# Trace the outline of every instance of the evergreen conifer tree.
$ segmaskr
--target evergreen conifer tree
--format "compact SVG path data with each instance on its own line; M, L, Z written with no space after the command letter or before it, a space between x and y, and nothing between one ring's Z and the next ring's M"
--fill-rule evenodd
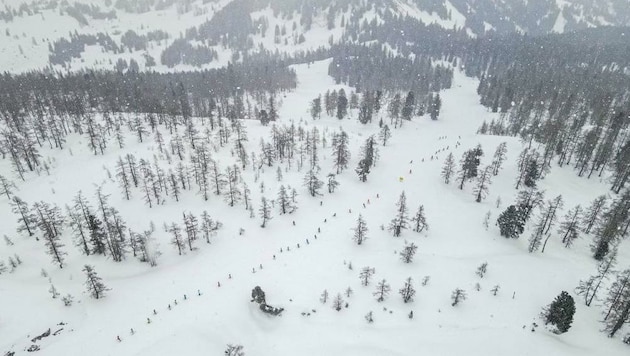
M412 282L412 278L408 277L406 280L404 285L399 291L403 299L403 302L406 303L413 301L413 299L416 293L415 289L413 287Z
M86 275L86 280L85 284L88 292L92 298L99 299L105 296L105 291L111 290L104 285L101 278L98 275L93 266L89 265L84 265L83 271Z
M412 262L416 252L417 252L417 244L416 246L413 242L408 244L406 243L404 248L403 249L400 253L401 259L404 263L410 263Z
M398 202L396 203L397 211L396 215L391 221L389 227L389 231L392 232L394 237L398 237L401 235L402 231L408 228L409 222L408 213L407 215L406 196L404 190L400 196Z
M357 220L357 224L355 228L354 229L354 241L358 244L356 245L361 245L367 238L367 234L368 230L367 225L361 214L360 214Z
M450 152L447 157L442 168L441 176L442 176L446 184L449 184L452 177L454 173L455 167L455 163L454 158L452 153Z
M514 205L510 205L504 212L500 214L497 220L497 225L499 226L501 235L507 238L518 238L522 234L524 230L525 222L524 215L520 208Z
M551 324L555 326L556 330L554 330L555 333L560 334L567 332L571 326L575 312L575 304L574 300L566 291L562 291L549 306L544 309L542 314L545 324Z
M373 294L377 299L378 303L384 301L387 296L388 296L391 289L390 285L387 283L385 279L383 279L377 284L375 292Z

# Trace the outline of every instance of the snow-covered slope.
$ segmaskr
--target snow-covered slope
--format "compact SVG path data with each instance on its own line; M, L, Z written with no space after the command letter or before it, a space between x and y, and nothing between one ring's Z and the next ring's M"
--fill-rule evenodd
M442 93L443 109L438 122L419 116L395 131L389 144L380 149L380 158L365 184L358 181L352 169L357 164L359 147L369 135L379 132L376 123L363 126L354 119L340 121L330 116L313 121L307 111L310 100L330 89L353 89L335 84L326 74L329 60L295 66L300 86L281 98L280 123L316 127L327 137L329 147L319 147L322 176L333 171L330 149L330 134L342 128L349 134L352 156L350 168L337 177L341 184L336 192L313 199L302 186L303 173L280 162L283 180L277 181L276 166L262 168L259 178L250 167L243 172L256 208L262 196L273 199L282 183L298 189L299 210L290 215L279 215L277 206L267 228L261 228L259 217L251 218L242 204L228 208L222 197L212 196L205 202L195 191L184 192L179 203L168 197L164 204L148 209L137 189L131 202L122 199L118 186L105 170L114 171L116 157L129 153L168 166L152 138L141 144L130 134L125 148L109 147L105 155L92 156L85 137L74 136L64 151L41 150L52 166L51 175L31 176L19 186L19 196L28 203L43 200L65 205L79 189L92 201L95 185L101 185L132 230L147 230L151 221L156 223L155 237L163 254L154 269L131 258L120 263L94 256L84 257L72 245L69 230L62 235L68 257L63 270L50 264L41 241L15 234L16 222L5 197L0 197L0 234L8 235L15 245L0 247L0 259L18 254L23 262L14 272L0 275L0 350L23 355L32 338L49 328L60 333L37 342L45 355L221 355L227 343L243 344L247 355L401 355L424 354L455 355L593 355L605 350L607 356L627 354L625 346L599 332L597 308L587 308L578 302L574 325L568 334L555 335L541 328L530 331L541 309L562 290L572 291L579 280L595 270L585 236L571 249L565 249L555 235L544 253L528 253L526 237L516 240L502 238L494 225L485 230L482 221L489 210L493 222L501 211L513 201L516 158L522 147L518 139L475 135L481 122L494 117L478 104L477 82L457 72L453 88ZM460 191L454 184L446 185L440 177L440 167L449 151L458 159L465 150L481 144L486 153L481 166L488 164L495 147L505 140L508 145L508 161L491 186L487 201L475 203L470 186ZM180 257L160 225L181 220L182 211L199 215L204 209L224 224L210 245L198 240L197 249ZM557 167L540 183L548 198L562 193L567 207L586 203L608 190L605 185L581 179ZM431 229L420 234L407 230L398 239L382 228L395 215L395 202L404 190L411 214L422 203ZM83 264L92 263L110 290L104 299L92 300L84 291ZM286 308L281 317L264 316L250 301L250 290L257 285L265 290L268 303ZM258 151L259 139L269 137L270 128L247 120L248 151ZM331 298L351 287L351 297L343 297L349 306L338 312L320 301L320 294L326 289ZM361 247L352 242L352 229L360 213L369 225L368 239ZM407 277L412 277L418 293L412 303L403 303L397 292ZM379 304L372 295L377 280L386 279L392 286L391 296ZM403 264L398 254L407 240L420 247L413 263ZM73 294L75 305L67 307L47 293L52 282L61 295ZM228 146L211 153L224 167L235 162ZM374 267L376 273L369 287L361 286L358 276L364 266ZM456 287L466 290L469 298L454 308L449 297ZM489 273L482 279L475 275L476 267L487 261ZM1 160L0 174L11 175L7 160ZM620 260L628 261L627 244L622 246ZM363 317L372 310L374 323L368 324ZM496 297L489 290L497 285L501 286ZM420 286L426 275L430 277L426 286ZM40 276L43 268L49 277Z
M215 44L207 46L218 53L218 58L195 67L185 64L170 66L162 65L160 59L162 52L182 37L195 46L203 45L201 41L190 39L190 34L233 1L229 0L197 1L174 0L162 2L146 1L147 7L141 11L125 5L125 1L109 2L94 1L66 2L38 1L26 2L23 6L4 0L4 9L0 10L0 68L11 72L45 68L49 66L49 56L57 41L80 35L106 35L123 50L116 51L101 45L88 45L80 55L62 64L54 64L53 69L76 70L87 68L113 69L118 60L135 61L144 70L147 56L151 56L158 64L151 68L158 71L186 70L221 67L234 60L234 51L242 50ZM487 31L544 33L569 31L589 27L609 25L626 26L630 24L629 6L622 0L597 1L593 3L573 0L532 2L522 1L509 2L490 0L477 1L459 0L422 1L418 0L350 1L346 4L328 4L321 2L311 4L312 26L305 26L302 3L277 4L254 0L244 0L239 3L250 11L250 18L258 27L248 36L251 43L250 52L262 48L275 52L287 54L324 47L340 39L349 23L357 28L366 21L376 20L382 25L385 14L410 17L426 24L433 24L446 29L464 29L472 37L482 35ZM157 41L149 41L145 50L131 50L121 45L121 37L130 30L141 36L160 30L170 37ZM284 30L277 39L274 32L276 25ZM232 22L242 21L235 17Z

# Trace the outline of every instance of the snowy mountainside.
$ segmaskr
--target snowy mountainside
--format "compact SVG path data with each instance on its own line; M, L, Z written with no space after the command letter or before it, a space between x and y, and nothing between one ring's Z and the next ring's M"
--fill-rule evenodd
M41 0L16 4L5 0L0 15L0 64L3 69L15 72L46 68L71 70L92 69L144 70L149 69L164 71L216 68L238 60L244 51L251 53L262 49L287 55L328 46L341 40L343 36L355 38L361 34L361 26L372 21L382 24L395 16L409 17L428 25L432 24L445 29L463 29L471 37L482 35L488 31L507 33L518 31L539 34L570 31L597 26L626 26L630 24L630 11L623 0L589 1L512 1L508 3L491 0L478 1L456 0L350 0L331 3L324 1L305 2L301 1L273 2L258 0L180 0L132 2L126 1L91 1L61 2ZM243 32L236 42L228 38L238 31Z
M379 157L365 184L353 172L360 159L360 148L370 135L379 135L378 118L391 125L384 108L368 126L356 122L357 108L344 121L326 114L314 121L308 110L312 99L334 89L350 93L355 89L336 83L326 74L330 60L297 65L298 88L278 96L278 125L301 126L302 136L316 129L326 142L317 147L321 178L334 171L331 149L332 134L342 130L349 134L350 167L337 176L340 185L332 194L323 186L320 196L312 197L303 185L309 157L303 157L305 167L297 169L299 157L264 165L261 139L270 140L274 128L249 119L242 121L248 136L245 149L261 164L242 169L240 184L247 183L255 211L252 219L242 200L231 208L224 193L220 197L211 192L207 202L196 188L182 191L177 202L172 193L150 208L143 200L142 188L132 188L129 201L117 184L116 161L129 153L167 171L179 162L173 145L162 151L154 133L145 136L142 143L125 127L123 148L112 142L103 154L93 155L86 135L70 134L66 150L41 149L42 159L49 163L50 173L29 174L24 182L18 182L15 193L30 204L42 200L64 207L80 190L95 207L94 191L99 185L133 232L148 230L154 222L153 247L162 251L154 268L129 254L120 264L100 255L83 256L73 242L70 227L62 232L63 249L67 254L63 268L50 263L42 241L16 232L16 218L5 196L0 197L0 235L7 235L14 245L3 244L0 251L2 261L17 254L22 262L12 272L0 274L0 304L7 306L0 317L0 351L23 355L33 343L47 355L89 354L96 355L195 355L222 354L226 344L242 344L247 355L409 355L413 354L468 355L507 354L593 355L604 349L607 355L627 354L627 346L599 332L600 308L584 306L576 297L577 313L571 331L558 336L532 323L542 324L537 315L562 289L572 292L579 281L597 268L589 250L590 236L585 234L568 250L554 232L545 252L527 253L527 241L532 225L519 240L502 238L492 222L514 200L518 153L524 148L519 139L475 134L482 121L500 117L480 106L476 89L479 83L456 70L453 88L440 93L443 105L437 122L424 115L402 123L385 146L379 144ZM481 167L491 163L493 150L502 142L507 142L507 159L482 203L475 203L472 183L460 190L455 183L445 184L439 173L448 152L457 157L479 144L484 150ZM578 178L566 168L555 168L538 184L548 199L562 193L566 209L576 204L584 205L609 190L605 183ZM204 210L223 225L208 242L197 240L193 249L180 255L161 223L182 222L182 213L200 216ZM410 216L423 204L429 228L419 234L407 229L397 238L385 228L395 214L398 196L405 191ZM297 189L298 209L290 214L280 214L277 200L265 229L258 213L262 197L275 200L281 184ZM215 129L208 152L223 170L240 164L234 145L218 145L219 129ZM109 289L103 299L91 299L84 287L83 264L92 264ZM249 300L252 287L262 286L270 304L286 308L281 317L266 316ZM359 246L351 240L359 213L368 224L367 240ZM413 301L404 304L397 291L410 276L417 292ZM384 278L391 286L391 294L382 302L375 301L375 285ZM410 264L402 262L398 253L409 243L418 245L418 253ZM376 270L369 286L362 286L358 274L366 265ZM451 292L458 287L466 291L468 299L452 307ZM620 244L619 263L624 268L630 257L627 244ZM200 137L206 136L207 118L193 118ZM165 143L179 135L158 124ZM50 328L57 333L34 343L29 340ZM0 174L12 176L9 160L1 160ZM485 261L489 269L482 279L474 271ZM68 294L74 296L73 306L64 306L59 298ZM338 312L330 306L339 293L344 301ZM53 299L48 291L52 284L61 295ZM492 215L488 229L482 224L487 211ZM320 297L326 290L330 299L323 304ZM372 312L373 323L365 322L367 313ZM186 142L186 152L194 152ZM496 296L490 290L498 285Z

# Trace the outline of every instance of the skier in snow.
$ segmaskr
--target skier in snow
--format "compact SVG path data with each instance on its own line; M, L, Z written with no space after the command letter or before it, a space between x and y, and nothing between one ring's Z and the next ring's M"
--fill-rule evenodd
M134 335L135 333L134 329L132 327L130 330L131 335Z
M120 337L121 336L117 336L117 341L120 342L122 341Z

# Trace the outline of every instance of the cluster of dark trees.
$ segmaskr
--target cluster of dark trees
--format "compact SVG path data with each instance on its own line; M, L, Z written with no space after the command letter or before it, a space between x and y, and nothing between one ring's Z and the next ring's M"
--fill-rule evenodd
M107 256L117 263L131 255L141 261L156 267L160 252L154 239L155 227L152 222L149 229L137 233L129 228L117 209L109 205L109 197L99 186L95 193L95 206L79 191L71 203L65 206L65 214L59 206L42 201L30 205L15 195L11 198L10 203L18 221L18 231L43 240L47 253L51 256L53 263L63 268L67 254L62 237L63 229L70 228L73 238L72 243L85 255L100 255ZM185 237L180 232L180 228L175 222L163 229L173 235L172 241L181 255L185 247L192 251L197 240L202 239L209 243L211 238L222 225L219 221L214 220L206 210L198 218L191 213L183 212Z
M75 117L92 111L113 112L177 113L181 115L188 110L199 117L204 114L211 102L225 103L233 97L248 94L257 98L266 93L272 93L293 88L296 84L295 73L273 60L269 62L259 59L234 65L229 65L225 68L193 72L160 74L152 72L137 73L133 72L87 71L64 74L49 74L41 72L32 72L21 74L5 74L0 77L0 81L3 91L0 95L0 115L10 128L21 128L32 116L47 120L50 116Z
M592 235L593 241L591 245L594 259L601 261L610 254L630 231L630 191L626 191L611 202L606 196L597 197L588 208L584 209L578 205L568 210L562 219L555 233L561 240L565 247L571 247L575 239L579 237L581 233ZM548 240L553 236L553 230L559 217L558 212L563 206L562 195L550 200L544 201L544 192L539 191L535 188L525 188L519 192L516 203L509 206L498 218L497 223L503 236L507 238L517 238L524 232L526 224L533 215L535 208L539 213L533 227L528 250L532 253L542 247L543 253Z
M198 26L187 29L184 38L186 41L195 40L203 42L210 46L221 45L238 50L245 50L251 48L254 44L248 36L256 31L250 15L251 12L264 7L255 0L236 0L229 3L214 14L212 18Z
M186 250L194 251L197 247L193 247L198 239L203 239L210 245L210 239L222 225L219 221L214 221L206 210L201 214L200 219L191 213L183 212L183 220L184 228L182 229L178 224L173 222L170 225L164 224L164 230L172 236L171 243L177 248L179 255L184 254Z
M413 302L416 294L416 291L413 285L413 279L408 276L399 291L404 303ZM377 284L374 292L372 293L378 302L384 301L389 295L391 291L391 287L385 278L377 282ZM370 285L372 278L376 272L375 268L367 266L362 268L359 274L359 278L362 286L366 287ZM366 316L366 320L370 323L373 322L371 312ZM349 297L353 291L349 288L346 291L346 296ZM427 277L424 278L422 286L426 285ZM337 299L341 299L341 294L339 294Z
M617 251L615 248L604 258L599 263L595 274L580 282L576 289L576 293L582 298L586 306L590 306L595 301L603 300L602 310L603 316L604 331L611 337L621 330L624 325L630 322L630 269L620 270L615 269L617 262ZM630 339L630 333L624 337L624 342ZM606 293L605 297L601 298L602 292ZM608 280L614 281L608 285Z
M95 193L97 205L94 209L80 191L73 200L72 206L66 206L66 215L57 205L48 203L43 201L34 203L30 206L15 195L10 202L14 213L18 218L18 232L25 232L37 239L43 239L47 252L51 257L54 263L63 268L66 254L65 245L61 239L64 228L70 227L75 237L74 244L86 255L96 254L108 256L118 262L124 259L130 245L133 250L134 256L148 244L152 231L150 231L141 238L137 240L130 241L130 234L135 235L128 230L124 221L117 210L109 205L108 196L99 188Z
M103 152L107 145L108 138L114 138L121 145L120 127L133 124L132 130L141 130L146 125L128 122L120 115L116 116L112 114L127 111L153 114L146 118L153 129L158 123L167 125L170 131L181 123L191 128L189 119L193 116L208 118L217 113L220 117L244 118L252 106L244 107L243 96L265 98L267 93L295 87L295 73L285 68L278 67L241 64L222 69L193 73L159 74L155 73L86 72L59 76L31 73L16 75L6 74L0 77L0 85L4 89L0 96L0 114L4 127L0 134L0 153L3 158L10 158L16 173L22 178L27 171L49 170L47 163L40 158L39 149L45 145L63 150L67 135L71 133L88 134L89 144L95 153ZM97 120L94 112L102 112L104 120ZM213 131L216 120L209 119Z
M337 27L336 19L353 5L352 15L347 20L343 16L339 25L343 27L350 22L358 22L364 14L375 6L384 11L388 2L381 0L366 2L355 0L347 0L332 2L319 0L309 1L300 0L290 1L248 0L238 0L230 3L219 10L211 19L198 26L187 29L185 37L188 40L196 40L204 42L209 45L220 45L238 50L245 50L254 46L249 35L259 33L264 37L269 29L268 22L264 17L255 21L250 17L251 13L270 6L275 14L287 21L292 20L296 13L300 13L300 28L307 32L311 27L314 17L322 13L326 15L328 30ZM303 34L297 36L297 21L293 29L295 36L294 44L302 42ZM274 37L279 37L281 30L274 28ZM278 44L280 38L276 38Z
M456 171L456 163L453 154L449 153L444 163L441 171L441 175L447 185L453 180L457 183L460 190L462 190L467 182L471 181L475 181L473 192L476 202L480 202L486 198L489 191L489 187L492 182L492 177L498 175L506 158L507 148L507 144L504 142L499 145L495 151L491 164L479 169L481 158L484 154L482 147L479 145L472 149L465 151L460 161L460 168Z
M115 10L106 11L102 11L97 5L93 4L86 4L75 2L71 5L68 5L63 8L68 16L70 16L77 20L81 25L85 26L89 25L88 17L98 20L111 20L116 18L116 14Z
M410 90L419 96L424 96L431 92L436 92L450 87L452 78L452 68L438 64L434 65L429 57L423 56L417 56L412 59L390 53L381 43L371 45L341 45L333 47L330 52L333 59L329 67L329 74L339 83L344 83L357 88L357 90L385 90L389 91L400 90Z
M104 11L98 6L94 4L87 4L76 2L70 4L67 2L60 2L52 0L50 1L40 1L32 3L22 3L16 8L11 7L9 4L5 4L4 10L0 10L0 20L7 22L11 22L15 17L32 16L41 13L41 10L54 10L58 9L63 13L64 10L67 15L72 17L78 21L81 25L88 25L87 16L96 19L116 19L116 10Z
M181 0L115 0L114 7L119 10L131 13L139 13L137 14L148 12L152 10L158 11L169 7Z
M623 72L630 64L627 54L630 46L625 40L624 29L602 28L571 34L526 38L510 36L473 41L464 62L468 73L482 78L478 90L483 104L493 111L504 113L500 122L486 123L479 131L483 133L520 136L527 142L538 142L543 148L541 163L548 168L554 160L560 166L571 165L579 176L602 176L608 171L612 174L611 189L618 194L630 179L630 142L628 132L630 121L630 105L625 97L630 80Z
M163 51L160 58L162 64L170 68L171 68L178 64L186 64L198 67L211 62L218 58L218 53L213 49L202 45L198 46L193 46L186 40L182 38L174 41L166 48Z
M95 35L83 34L79 34L76 32L70 34L69 39L61 38L49 45L49 63L53 65L64 65L69 62L74 58L80 58L85 49L86 46L99 45L103 48L104 51L115 53L120 53L122 49L107 33L98 33Z
M121 45L131 50L143 50L147 49L148 43L152 41L161 41L169 38L168 33L158 30L151 31L144 35L140 35L132 30L127 30L121 37Z
M26 3L21 3L18 8L12 8L9 4L5 4L4 10L0 10L0 20L7 22L12 22L15 17L30 16L37 12L30 8Z
M400 237L403 231L411 227L413 231L419 233L425 230L428 230L428 224L424 212L424 206L420 205L414 216L410 218L409 216L405 193L403 190L396 204L396 213L388 226L388 230L392 233L394 237ZM411 262L417 248L413 243L406 246L401 253L401 257L406 264Z

